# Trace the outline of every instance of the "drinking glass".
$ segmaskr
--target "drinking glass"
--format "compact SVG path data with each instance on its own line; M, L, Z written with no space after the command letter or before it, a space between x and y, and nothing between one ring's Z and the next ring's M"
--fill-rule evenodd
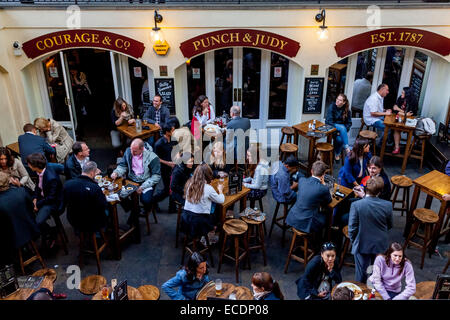
M222 294L222 280L220 279L216 279L215 284L216 296L218 296Z
M224 183L225 173L221 171L218 173L219 177L219 184L223 184Z

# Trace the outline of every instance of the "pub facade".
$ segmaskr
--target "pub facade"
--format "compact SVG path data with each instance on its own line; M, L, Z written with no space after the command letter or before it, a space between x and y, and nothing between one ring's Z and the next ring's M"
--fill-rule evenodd
M352 105L353 84L369 71L373 72L372 93L381 82L389 83L390 95L384 99L386 107L392 106L404 87L412 87L419 104L419 114L434 119L438 125L448 118L450 95L450 6L445 3L414 2L414 4L384 3L379 8L342 1L342 5L308 4L287 7L264 5L254 7L224 6L183 7L174 5L123 4L119 6L85 5L70 7L71 3L25 5L14 1L10 3L0 3L0 67L0 144L5 145L16 142L24 124L42 116L55 119L69 129L88 123L85 135L99 134L95 127L108 128L113 101L120 95L140 113L149 106L155 92L161 93L165 103L182 124L189 121L196 98L205 93L219 117L233 105L241 105L242 115L251 119L253 129L278 129L312 119L324 120L328 105L344 92ZM360 123L360 115L353 118L352 138L356 136ZM316 22L315 15L326 11L324 22ZM164 41L156 41L151 35L155 28ZM160 22L155 21L155 9L162 18ZM271 141L269 136L268 144L278 144L278 138ZM84 79L87 86L78 84Z

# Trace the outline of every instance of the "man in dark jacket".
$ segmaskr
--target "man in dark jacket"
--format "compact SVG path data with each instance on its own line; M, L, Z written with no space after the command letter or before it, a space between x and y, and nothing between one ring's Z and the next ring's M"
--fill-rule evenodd
M13 248L20 248L39 235L39 229L33 218L33 203L30 195L23 187L17 188L10 188L9 181L10 178L8 174L0 172L0 214L9 218L9 224L12 229L6 231L13 234L12 238ZM1 228L5 227L3 224Z
M153 106L149 108L148 109L145 114L144 113L143 119L148 121L149 123L154 124L161 129L162 127L170 116L170 112L168 108L162 105L162 97L158 94L156 94L153 99Z
M80 141L76 141L72 147L72 152L66 161L64 165L64 172L66 179L66 181L80 176L82 172L82 168L89 160L90 149L85 142Z
M286 223L298 230L308 233L318 233L322 230L326 223L326 215L320 212L320 207L326 207L332 200L329 190L324 184L324 176L328 167L323 161L316 161L312 166L311 172L312 176L308 178L302 178L299 180L298 187L297 201L290 210L286 219Z
M378 198L378 195L382 192L384 185L382 177L373 177L368 180L366 186L366 198L353 202L350 209L348 228L348 233L349 237L352 242L352 250L355 260L355 280L360 282L365 283L367 279L367 267L374 262L376 255L385 251L389 245L388 238L388 232L392 227L393 222L392 207L392 202Z
M249 132L247 132L251 127L250 119L246 118L240 117L241 111L239 106L232 106L230 110L230 115L232 119L227 123L226 132L226 150L227 154L231 154L233 149L234 155L234 159L238 159L238 163L245 163L246 151L249 147ZM241 135L247 133L244 137L244 141L238 137ZM227 163L229 163L229 156L227 155Z
M36 214L36 222L40 227L42 232L44 232L43 228L48 228L45 222L49 218L51 214L58 214L62 201L62 184L58 175L52 167L47 166L47 162L44 156L39 153L33 153L26 158L29 168L38 175L39 181L35 189L33 197L34 211Z
M193 171L194 160L194 156L189 153L184 153L181 157L181 163L177 164L174 168L172 172L170 188L171 194L172 199L184 205L185 201L184 196L184 188L187 181L190 177Z
M67 208L67 216L68 220L74 229L78 231L95 232L106 226L108 204L106 198L98 184L94 180L97 170L97 165L94 161L89 161L83 166L82 174L78 177L66 182L64 186L63 195L63 208Z
M21 159L24 165L27 170L29 169L26 162L27 156L33 153L40 153L47 156L51 154L56 154L56 150L47 143L44 138L38 135L36 129L33 125L28 123L24 125L23 129L25 133L19 136L18 139L20 153Z

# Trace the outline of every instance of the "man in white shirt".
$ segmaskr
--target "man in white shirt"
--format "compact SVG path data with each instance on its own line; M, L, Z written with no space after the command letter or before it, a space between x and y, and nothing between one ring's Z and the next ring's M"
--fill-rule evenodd
M369 96L369 98L365 101L364 105L363 114L364 123L377 129L381 130L380 139L380 144L382 140L384 133L384 116L392 114L392 109L385 110L383 102L385 97L389 94L389 88L387 84L382 83L378 87L376 92Z
M354 82L352 98L352 111L356 110L362 113L364 106L365 102L370 95L372 86L373 72L368 71L364 79L358 79Z

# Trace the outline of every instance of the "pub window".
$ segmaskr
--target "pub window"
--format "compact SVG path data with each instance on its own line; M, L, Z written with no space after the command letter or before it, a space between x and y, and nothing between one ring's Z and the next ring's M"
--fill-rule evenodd
M334 64L329 67L328 76L327 90L326 101L325 107L327 108L331 103L335 101L337 97L340 93L344 93L346 80L346 75L348 63L348 58L345 58Z
M151 100L149 88L148 81L147 67L143 64L133 59L128 58L129 71L132 97L131 103L134 109L135 114L139 114L143 115L151 105Z
M372 50L368 50L358 53L357 62L357 64L355 76L355 80L364 78L369 71L374 72L377 55L377 49L370 49Z
M389 93L384 99L384 109L391 109L394 105L396 103L399 86L406 49L397 47L387 47L386 58L384 69L383 78L382 82L387 84L389 88Z
M217 116L222 115L223 111L225 111L228 113L233 103L233 99L232 95L233 89L233 48L225 48L225 49L214 50L215 85L215 111Z
M186 63L187 73L188 95L189 106L188 104L189 111L189 119L192 119L192 110L196 100L200 95L206 95L205 82L205 55L201 55L191 59Z
M289 61L288 59L282 56L275 53L271 53L271 68L270 79L269 102L269 119L286 119L286 111L287 93L288 83Z
M252 48L243 48L243 56L242 79L242 116L251 119L258 119L260 110L260 94L261 72L261 50Z

